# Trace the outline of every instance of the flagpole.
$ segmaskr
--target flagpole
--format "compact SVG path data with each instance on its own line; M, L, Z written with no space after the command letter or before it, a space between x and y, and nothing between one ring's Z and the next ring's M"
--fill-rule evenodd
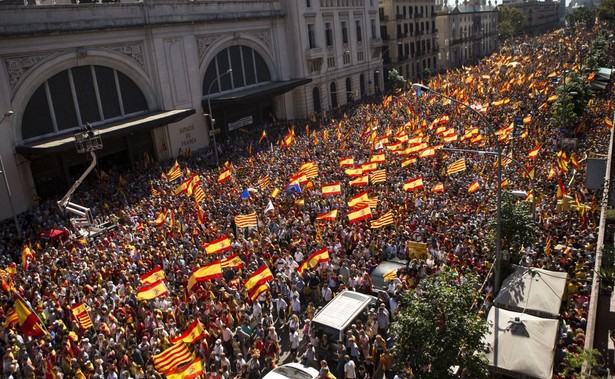
M38 321L39 325L43 328L44 332L48 335L50 334L49 332L38 315L31 307L27 301L15 290L13 290L13 294L18 297L21 301L28 309L32 314L34 314Z

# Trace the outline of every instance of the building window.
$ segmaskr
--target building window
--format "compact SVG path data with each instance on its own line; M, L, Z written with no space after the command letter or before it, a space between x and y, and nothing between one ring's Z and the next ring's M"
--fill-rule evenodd
M346 21L342 21L341 24L342 36L342 40L343 44L348 44L348 30Z
M22 139L27 140L35 138L68 132L79 128L87 122L94 124L148 112L147 102L141 90L132 80L122 73L111 68L94 65L88 65L71 68L54 75L41 85L33 94L26 105L22 122Z
M336 66L335 61L335 57L327 57L327 68L334 68Z
M361 24L360 20L356 20L356 28L357 40L358 42L362 42L362 33Z
M314 24L308 24L308 38L309 48L312 49L316 48L315 29L315 28Z
M372 39L376 39L377 38L377 34L376 21L375 19L371 19L371 31Z
M330 85L331 109L336 108L338 107L337 94L336 83L332 81Z
M318 87L314 87L313 92L313 103L314 111L317 112L321 112L322 109L321 108L320 91L319 91Z
M311 8L311 0L306 0L306 6L307 8Z
M364 53L363 51L359 51L358 53L357 51L357 60L360 62L364 61L365 57L364 58Z
M343 64L346 65L350 64L351 62L351 56L349 51L345 51L343 55Z
M326 46L333 46L333 32L331 27L331 23L326 23L325 26Z
M219 52L209 64L206 70L203 81L203 94L207 95L211 84L211 94L221 92L265 82L271 81L269 69L263 58L256 51L249 47L245 46L232 46ZM217 77L226 72L229 69L233 69L231 74L222 76L219 80L215 81Z

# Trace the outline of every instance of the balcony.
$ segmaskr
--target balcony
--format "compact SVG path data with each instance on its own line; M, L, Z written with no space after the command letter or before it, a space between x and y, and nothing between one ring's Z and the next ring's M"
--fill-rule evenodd
M405 15L401 14L397 14L396 17L397 20L401 20L406 18Z
M407 33L397 33L397 39L407 38L405 37L407 37Z
M306 58L312 60L310 59L324 58L324 49L322 48L311 48L313 49L308 49L306 53Z

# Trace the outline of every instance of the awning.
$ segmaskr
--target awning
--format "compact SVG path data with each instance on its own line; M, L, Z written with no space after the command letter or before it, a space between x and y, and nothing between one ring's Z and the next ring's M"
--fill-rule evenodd
M208 96L203 96L202 101L204 105L207 105L208 100L213 104L229 104L252 101L259 98L283 94L299 86L312 82L312 78L306 78L302 79L297 79L275 82L271 82L241 89L236 91L212 94L208 99Z
M152 112L143 115L110 123L95 127L103 141L124 136L140 130L153 128L171 123L177 122L195 113L196 109L180 109L176 110ZM16 151L24 155L37 154L46 154L59 152L75 148L74 130L70 132L48 138L16 146Z

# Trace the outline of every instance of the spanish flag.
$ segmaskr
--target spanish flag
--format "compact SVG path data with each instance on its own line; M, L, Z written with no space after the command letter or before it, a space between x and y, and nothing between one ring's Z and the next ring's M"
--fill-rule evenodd
M368 173L377 169L378 168L378 164L376 163L366 163L360 166L363 174Z
M187 289L188 287L189 292L197 282L215 279L222 278L222 264L218 261L202 267L195 269L192 273L188 280Z
M26 336L33 336L33 337L45 335L46 333L41 325L39 317L19 298L17 298L14 303L15 309L22 332Z
M230 240L227 236L223 236L211 242L205 247L205 249L207 254L219 254L225 251L231 250L232 249Z
M368 175L364 175L364 176L357 177L356 179L350 181L349 184L351 186L367 186L369 183L369 177Z
M433 187L432 186L431 192L434 193L442 193L444 192L444 188L443 183L440 182Z
M335 221L337 216L338 211L336 208L335 210L331 210L330 212L323 213L319 215L316 217L316 221Z
M180 335L168 341L172 344L174 344L181 341L182 342L189 344L200 339L204 337L206 333L202 325L198 319L194 320L184 332Z
M426 158L430 157L435 156L435 149L433 148L427 148L420 152L419 157L422 158Z
M392 224L394 223L394 219L392 211L388 211L388 212L381 216L379 219L371 221L371 228L378 228L382 227L386 225Z
M369 219L372 217L371 210L368 205L358 208L354 211L349 213L348 215L349 223L352 224L361 221Z
M401 166L402 168L407 166L411 164L413 164L417 162L417 158L408 158L410 159L404 160L401 164Z
M310 261L306 260L297 268L297 270L299 273L299 274L303 275L304 271L309 268L309 262Z
M371 163L385 163L386 160L385 153L380 153L372 156L369 161Z
M353 167L354 165L354 161L353 157L348 157L340 159L339 164L342 167Z
M404 190L408 192L411 191L421 189L423 188L423 182L422 177L418 177L418 178L411 179L405 182L404 187L403 185Z
M162 280L165 280L165 275L161 267L159 266L152 270L140 276L140 280L142 284L148 284Z
M351 208L358 205L359 204L368 200L368 196L367 192L362 192L351 198L351 199L348 203L348 207Z
M259 145L262 141L262 140L267 138L267 135L265 130L264 129L259 140Z
M220 174L217 180L218 183L222 183L230 179L231 175L231 171L230 168L229 168L220 173Z
M156 282L140 287L138 291L136 296L138 300L150 300L162 296L167 295L169 292L164 281L161 280Z
M362 169L359 167L360 168L356 168L346 169L345 172L349 177L357 177L362 175L363 173Z
M32 250L26 245L24 245L22 249L22 266L24 270L27 270L29 266L29 262L34 259L34 254Z
M273 279L273 275L267 265L263 265L251 275L245 283L245 288L249 291Z
M531 159L535 159L537 156L540 150L540 145L538 145L528 153L528 158Z
M201 375L204 375L203 365L201 359L198 357L196 357L190 362L179 366L175 369L164 374L167 379L195 379L201 377Z
M249 296L250 298L253 302L257 300L260 295L270 289L267 283L263 283L263 284L257 286L253 289L249 291Z
M604 125L608 127L609 129L613 128L613 122L608 116L606 117L605 117L604 121Z
M161 226L166 220L167 215L167 211L166 210L160 212L155 220L155 224L158 226Z
M562 180L560 176L558 183L558 185L556 195L557 198L560 198L567 195L567 192L565 188Z
M152 357L156 370L161 373L166 373L174 369L179 365L188 361L192 358L192 356L186 344L182 343L176 343L161 353L153 356Z
M469 185L468 189L468 193L470 194L478 191L479 189L480 191L480 185L478 181L477 180L475 181Z
M342 194L341 193L341 186L340 182L333 182L335 183L326 184L322 186L322 195L323 197Z
M240 268L244 267L244 264L240 257L236 254L234 254L230 256L225 258L218 261L220 264L222 268Z
M308 260L310 267L315 267L317 264L327 262L331 259L330 258L329 253L326 247L323 248L313 253L309 256Z
M508 179L504 179L501 183L501 189L506 189L509 185L509 181Z

